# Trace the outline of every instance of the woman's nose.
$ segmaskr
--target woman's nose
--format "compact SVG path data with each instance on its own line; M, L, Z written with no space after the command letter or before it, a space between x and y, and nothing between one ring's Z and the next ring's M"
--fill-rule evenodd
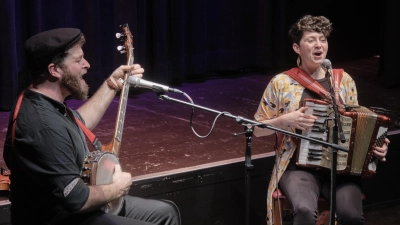
M318 47L318 48L322 46L322 45L321 41L317 40L316 43L316 47Z

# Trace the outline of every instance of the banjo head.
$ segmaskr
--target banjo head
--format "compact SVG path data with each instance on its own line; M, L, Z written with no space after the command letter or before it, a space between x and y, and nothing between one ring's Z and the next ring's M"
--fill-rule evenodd
M113 154L109 152L104 152L96 151L91 154L87 159L86 167L87 166L91 167L91 171L89 176L86 176L86 181L89 177L89 183L93 185L99 185L108 184L112 183L112 179L114 172L115 165L120 164L117 157ZM116 215L119 213L122 208L124 199L121 197L110 202L101 209L105 212L110 213ZM84 173L88 174L89 169Z
M100 210L105 211L103 212L113 214L117 216L122 208L124 200L123 197L121 197L119 198L114 200L108 203Z
M115 165L119 164L119 162L117 158L114 154L108 153L103 153L97 162L97 167L95 172L96 174L92 174L93 177L93 175L97 178L95 178L96 185L108 184L112 183L112 179L114 172Z
M117 158L114 154L108 153L104 153L100 158L97 163L96 178L96 183L97 185L106 184L112 183L112 177L114 173L114 169L115 165L119 164L119 162ZM115 215L119 213L122 207L124 199L121 197L110 202L102 208L103 211L107 213L115 214Z

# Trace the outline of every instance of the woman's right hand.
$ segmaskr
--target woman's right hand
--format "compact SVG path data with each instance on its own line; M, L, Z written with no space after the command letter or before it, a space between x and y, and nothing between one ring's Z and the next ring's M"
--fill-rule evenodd
M288 126L301 130L307 130L307 131L311 130L314 124L314 123L317 119L317 117L312 115L305 114L305 111L309 108L305 107L302 107L298 110L281 116L282 123L284 126Z

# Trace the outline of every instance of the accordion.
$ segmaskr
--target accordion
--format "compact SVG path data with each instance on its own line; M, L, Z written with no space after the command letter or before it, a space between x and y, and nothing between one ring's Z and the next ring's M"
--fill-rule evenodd
M351 107L345 107L345 109L339 109L340 121L346 142L342 143L339 138L338 145L348 148L349 152L337 151L337 174L346 174L366 177L370 177L376 174L376 168L378 160L373 157L373 147L377 146L381 147L384 143L388 129L391 123L389 117L375 113L366 107L360 106L355 106ZM325 101L313 99L305 99L303 105L309 107L305 114L312 114L318 118L315 122L312 131L303 131L301 135L330 143L332 143L333 123L334 111L331 105ZM301 167L332 168L332 151L331 147L322 146L321 144L303 139L301 138L299 148L298 146L296 165Z

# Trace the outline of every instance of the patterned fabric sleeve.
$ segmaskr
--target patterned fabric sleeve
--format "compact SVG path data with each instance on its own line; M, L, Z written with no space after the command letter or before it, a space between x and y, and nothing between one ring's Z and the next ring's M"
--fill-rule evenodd
M340 87L340 95L347 105L358 105L358 96L355 82L354 81L350 75L344 71L342 81Z
M279 74L271 79L264 92L259 106L255 114L255 120L259 121L271 119L293 111L299 108L299 101L301 97L302 92L304 88L286 74Z
M263 94L258 108L254 116L257 121L261 121L270 119L275 118L278 112L276 102L278 102L278 100L276 96L276 92L274 82L273 83L274 77L269 83Z

